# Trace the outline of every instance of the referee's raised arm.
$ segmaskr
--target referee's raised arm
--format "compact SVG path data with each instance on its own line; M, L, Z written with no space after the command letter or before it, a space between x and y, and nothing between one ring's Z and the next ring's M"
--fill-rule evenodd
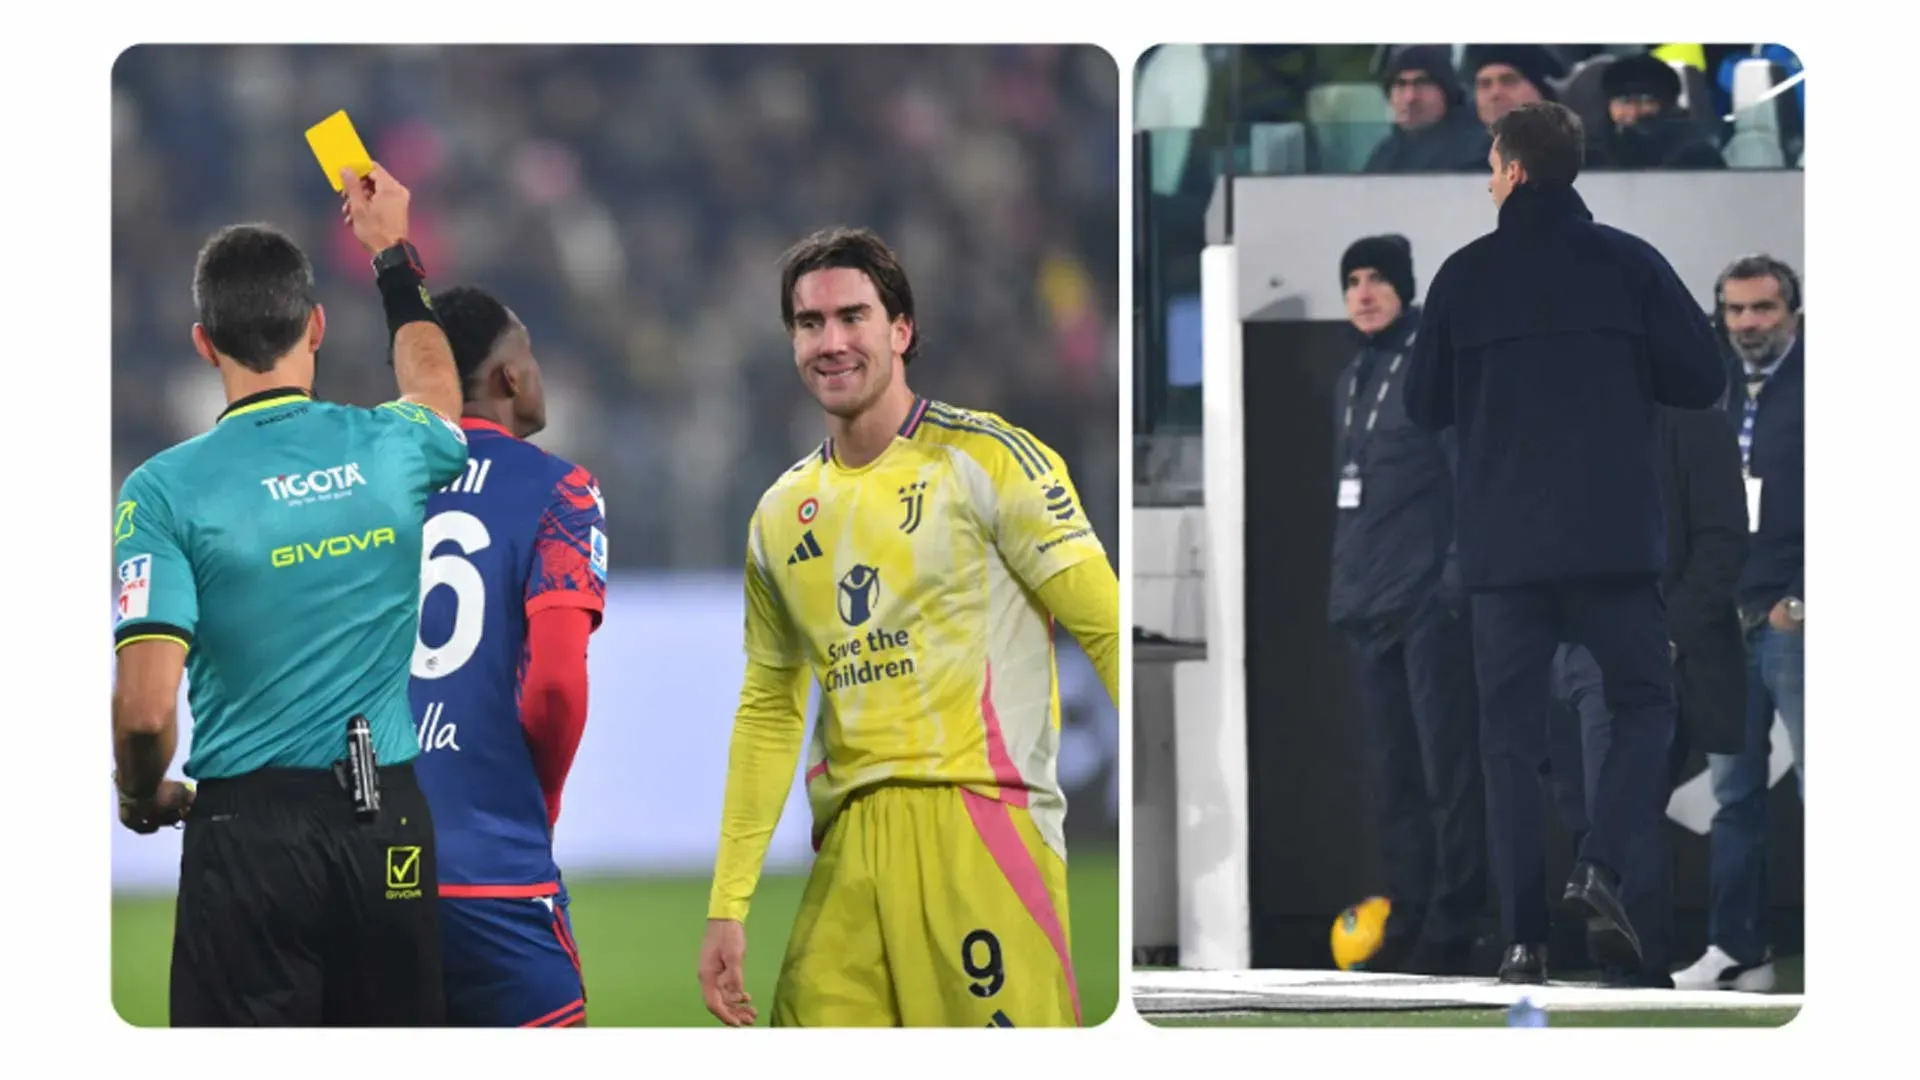
M392 362L402 400L429 408L450 421L458 421L463 405L460 381L448 339L433 312L419 255L408 239L410 192L376 162L364 178L343 170L343 214L357 239L373 254L373 263L392 341Z

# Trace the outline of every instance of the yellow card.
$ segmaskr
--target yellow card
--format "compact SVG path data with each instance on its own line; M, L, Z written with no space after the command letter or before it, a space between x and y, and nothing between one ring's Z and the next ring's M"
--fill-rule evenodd
M371 170L372 160L345 111L341 110L306 130L306 138L334 190L342 191L342 184L339 174L342 169L352 168L358 176L364 176Z

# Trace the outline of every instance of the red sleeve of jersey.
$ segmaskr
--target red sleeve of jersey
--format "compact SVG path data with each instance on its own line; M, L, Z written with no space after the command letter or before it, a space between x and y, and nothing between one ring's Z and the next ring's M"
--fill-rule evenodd
M528 656L521 697L521 718L537 775L546 799L550 826L558 819L562 791L585 727L588 699L587 650L593 614L580 607L556 606L542 611L528 620Z
M595 630L600 625L604 608L607 567L607 544L604 508L596 481L584 468L574 467L555 487L536 532L532 568L527 580L525 611L529 618L555 606L588 610Z

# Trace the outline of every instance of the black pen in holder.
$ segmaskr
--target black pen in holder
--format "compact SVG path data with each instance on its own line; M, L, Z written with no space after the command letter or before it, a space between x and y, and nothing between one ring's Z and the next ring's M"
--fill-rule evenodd
M378 817L380 806L380 785L370 726L364 715L356 715L348 723L347 777L356 818L362 821L370 821Z

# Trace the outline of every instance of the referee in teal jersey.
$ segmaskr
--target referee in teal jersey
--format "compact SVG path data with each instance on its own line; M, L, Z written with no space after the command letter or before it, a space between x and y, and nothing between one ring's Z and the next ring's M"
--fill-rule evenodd
M115 510L114 557L119 583L113 723L121 822L139 834L185 822L171 969L170 1015L173 1026L437 1026L444 1021L432 818L411 770L418 749L407 696L422 577L422 517L429 493L463 473L468 451L458 424L462 391L448 341L431 310L418 256L407 240L408 192L376 164L364 179L347 173L344 212L355 235L371 252L388 323L400 399L370 410L316 401L310 393L325 324L308 258L286 235L251 224L223 229L201 249L195 271L195 349L220 372L229 404L210 430L147 459L126 479ZM185 770L198 789L163 779L176 751L176 700L186 671L195 726Z

